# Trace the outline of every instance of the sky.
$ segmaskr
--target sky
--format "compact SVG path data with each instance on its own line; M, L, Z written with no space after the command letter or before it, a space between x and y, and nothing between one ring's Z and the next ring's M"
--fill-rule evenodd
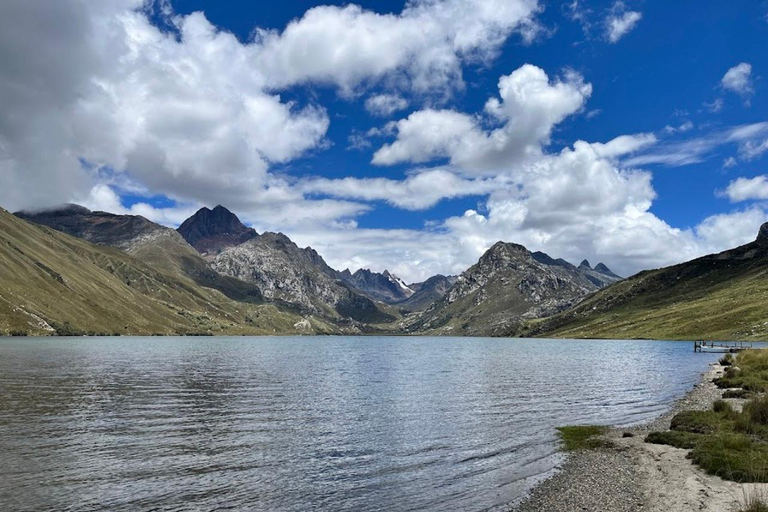
M201 206L225 205L258 231L282 231L301 246L313 246L333 268L389 270L412 283L436 274L459 274L499 239L573 261L603 262L622 275L673 264L752 241L768 214L768 1L751 1L423 0L346 3L179 0L6 0L0 5L0 205L8 210L39 209L74 201L95 210L141 215L174 228Z

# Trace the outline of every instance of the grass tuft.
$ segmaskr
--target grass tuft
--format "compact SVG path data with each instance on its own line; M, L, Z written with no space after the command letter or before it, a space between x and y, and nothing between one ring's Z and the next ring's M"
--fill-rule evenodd
M750 400L744 405L744 413L748 416L750 421L759 425L768 425L768 396L760 396L762 397L757 397Z
M730 404L722 400L715 401L711 411L684 411L673 417L670 432L653 432L646 437L646 442L673 446L692 450L689 457L706 472L731 481L768 483L768 396L761 395L750 399L744 405L742 413L734 411ZM740 353L720 380L725 380L723 387L741 387L745 389L725 391L723 397L744 397L754 391L768 388L768 351L755 350ZM765 500L757 500L755 507L765 507ZM760 508L746 508L749 512L764 510Z
M608 431L608 428L603 426L587 425L576 425L574 426L565 426L556 428L560 434L563 445L564 451L573 451L587 449L595 449L608 447L612 446L610 442L600 437Z
M751 503L746 507L740 510L739 512L768 512L768 504L760 501L755 501Z
M736 399L745 399L751 397L752 393L748 391L741 389L730 389L723 392L722 398L727 399L727 398Z

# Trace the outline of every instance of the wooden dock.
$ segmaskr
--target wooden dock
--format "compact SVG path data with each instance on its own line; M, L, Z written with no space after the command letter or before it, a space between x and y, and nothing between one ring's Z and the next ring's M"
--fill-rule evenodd
M732 353L737 353L741 351L751 349L753 348L752 343L748 342L718 342L694 341L694 352Z

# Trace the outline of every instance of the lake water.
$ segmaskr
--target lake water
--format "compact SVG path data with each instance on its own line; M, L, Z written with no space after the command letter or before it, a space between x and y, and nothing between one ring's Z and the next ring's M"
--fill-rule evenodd
M573 341L461 338L372 337L268 337L260 338L0 338L0 509L5 511L176 510L477 510L506 508L560 461L554 427L573 423L633 424L657 416L694 384L717 354L693 354L691 343L636 341Z

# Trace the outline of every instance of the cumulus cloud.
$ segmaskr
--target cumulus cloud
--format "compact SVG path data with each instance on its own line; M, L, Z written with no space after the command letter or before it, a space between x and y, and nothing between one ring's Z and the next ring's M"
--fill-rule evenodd
M369 97L365 102L365 109L372 115L382 117L387 117L396 112L404 109L408 107L408 101L396 94L379 94Z
M768 177L763 175L752 178L748 178L740 177L730 183L722 194L727 197L733 202L740 202L750 200L768 200Z
M637 11L631 11L627 10L625 4L620 1L616 1L613 5L608 16L605 18L605 35L607 40L611 43L616 43L636 26L642 18L642 13Z
M742 62L727 71L721 80L721 85L725 90L733 92L743 97L747 101L754 91L751 77L752 67L750 63Z
M757 158L762 152L768 124L755 124L722 131L684 147L661 146L653 134L624 135L602 143L577 141L551 154L549 144L559 124L584 109L593 87L573 71L554 79L537 66L525 65L500 78L497 91L480 112L425 108L350 141L362 145L373 136L390 138L373 155L374 164L419 163L425 166L397 177L296 178L273 172L275 164L285 164L324 148L331 118L321 104L286 100L290 87L326 84L355 99L370 90L387 91L390 97L372 96L365 100L371 113L389 116L405 107L403 97L449 93L463 87L462 65L487 61L511 35L536 36L536 0L413 0L398 14L379 14L354 5L314 7L280 31L259 31L246 43L212 25L202 12L178 17L165 2L158 4L170 30L160 30L149 21L144 0L44 0L43 4L11 0L0 3L0 151L0 203L11 209L51 205L75 199L94 209L141 215L174 226L201 205L225 204L258 230L282 230L302 245L312 245L336 268L387 268L411 281L464 270L497 240L514 241L576 262L585 257L604 261L621 273L677 262L742 241L766 215L758 208L706 219L696 228L683 230L672 227L650 212L656 193L640 158L671 159L674 152L701 158L718 145L735 144L740 159ZM433 221L423 229L361 229L354 221L381 201L406 210L425 210L445 198L480 196L484 204L462 214ZM175 207L152 207L154 195L164 195L175 201ZM128 207L120 197L127 192L148 198Z
M506 167L542 155L542 146L547 144L554 127L568 116L581 110L587 98L591 95L592 87L578 74L569 71L562 79L552 81L541 68L527 64L498 80L499 98L490 98L485 105L485 113L492 123L501 124L498 128L486 130L480 117L449 110L421 110L389 126L397 133L395 141L382 147L374 154L373 163L379 165L390 165L403 162L424 162L438 158L446 158L454 165L470 171L487 171Z
M278 88L298 83L311 82L331 83L350 93L364 81L378 80L396 71L406 75L411 88L418 91L428 91L440 87L454 87L461 84L461 60L483 60L493 57L502 43L515 31L530 41L539 30L534 18L539 9L537 0L415 0L407 3L401 14L378 14L355 5L314 7L281 31L257 30L255 42L258 50L254 64L263 71L268 86Z
M252 42L242 43L232 34L213 26L202 12L183 16L173 14L167 2L159 6L172 31L161 31L149 21L144 0L108 0L94 3L75 0L47 1L44 6L13 0L0 4L0 50L4 67L0 87L0 166L6 187L0 193L0 202L11 208L32 207L74 199L84 200L95 183L81 162L130 174L133 180L154 191L182 201L223 202L242 208L255 207L269 197L270 166L292 160L323 146L330 121L323 106L282 100L279 89L310 82L328 82L347 92L377 80L391 79L393 86L425 91L435 87L461 87L461 63L492 58L501 44L516 31L529 38L536 29L535 16L539 8L536 0L488 1L472 0L410 1L400 14L380 14L352 5L315 7L280 32L257 30ZM370 105L380 112L403 105L391 97L388 102L374 99Z

